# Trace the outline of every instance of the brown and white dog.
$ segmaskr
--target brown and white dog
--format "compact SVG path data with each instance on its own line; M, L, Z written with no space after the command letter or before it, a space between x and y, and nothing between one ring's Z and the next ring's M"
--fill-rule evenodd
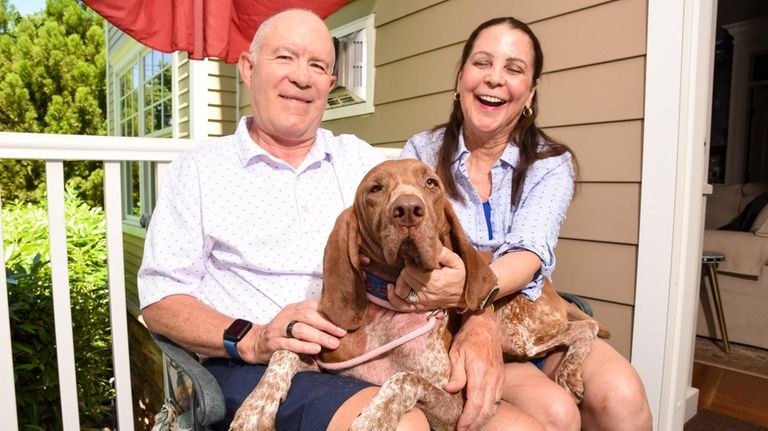
M430 312L400 313L389 309L369 294L381 297L381 282L394 282L405 265L414 265L427 269L436 269L439 251L443 245L462 257L466 270L465 300L468 310L480 309L496 284L496 278L481 255L470 244L448 200L444 195L441 182L430 168L416 160L384 161L368 173L358 187L354 204L339 216L325 248L323 289L319 309L335 324L349 331L336 350L322 352L317 359L322 368L341 370L331 371L365 380L382 386L377 395L351 425L353 430L393 430L404 413L416 406L422 409L434 430L454 430L464 402L461 394L450 394L441 389L450 377L449 347L459 325L461 309ZM495 306L505 360L526 360L541 356L560 345L567 349L554 379L580 401L583 395L580 367L598 333L608 335L596 321L560 297L547 279L540 298L533 302L516 293L496 301ZM286 397L294 373L307 367L297 354L279 350L272 357L265 375L237 412L230 430L271 430L279 403ZM345 362L386 345L404 334L423 328L428 321L431 325L425 334L403 343L360 364ZM360 255L368 256L372 261L363 268Z

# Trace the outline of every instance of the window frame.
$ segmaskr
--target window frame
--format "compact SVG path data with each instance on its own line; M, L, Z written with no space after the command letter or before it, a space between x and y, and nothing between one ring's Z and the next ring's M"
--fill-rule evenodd
M326 106L322 120L325 121L367 114L375 112L374 101L375 67L374 68L375 40L375 14L368 15L335 28L331 30L331 35L335 38L342 38L362 30L366 32L365 53L365 97L363 102L355 104L333 108Z
M170 102L170 121L168 126L146 133L146 110L157 103L146 104L145 92L147 83L151 83L155 75L162 74L163 67L149 78L146 77L145 58L155 51L146 47L142 47L115 64L113 76L114 88L113 96L115 124L114 133L118 136L125 136L123 128L123 104L124 90L121 80L126 73L136 66L138 70L138 83L135 112L137 137L173 137L177 101L173 94L176 87L178 58L176 54L170 54L157 51L162 55L168 55L170 61L166 67L170 67L170 90L168 95L163 97L158 103L162 103L167 98ZM129 226L144 229L147 225L156 201L156 192L155 163L146 161L123 161L121 165L121 177L122 183L121 192L123 223ZM138 190L141 215L134 214L133 179L134 162L138 164L139 185Z

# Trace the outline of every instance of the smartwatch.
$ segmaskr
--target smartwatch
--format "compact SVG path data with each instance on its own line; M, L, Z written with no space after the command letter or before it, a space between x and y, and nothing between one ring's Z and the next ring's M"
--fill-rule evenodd
M223 341L224 347L228 354L232 359L241 360L241 359L237 351L237 343L242 340L252 327L252 323L250 321L243 319L235 319L224 332L223 337Z

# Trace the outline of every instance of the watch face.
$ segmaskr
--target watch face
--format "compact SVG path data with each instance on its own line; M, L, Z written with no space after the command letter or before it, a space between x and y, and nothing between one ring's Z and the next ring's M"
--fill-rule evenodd
M224 331L224 338L230 340L235 341L239 341L250 329L252 325L250 321L242 319L237 319Z

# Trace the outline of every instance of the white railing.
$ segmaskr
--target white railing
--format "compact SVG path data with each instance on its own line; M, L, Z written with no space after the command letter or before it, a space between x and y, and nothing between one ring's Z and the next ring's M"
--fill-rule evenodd
M64 210L64 182L63 161L96 160L104 162L104 198L108 255L108 276L117 416L116 423L119 430L134 430L132 401L123 259L121 186L120 161L157 161L159 166L164 166L182 151L200 143L200 141L144 138L132 138L14 133L0 133L0 159L45 160L46 169L51 266L57 357L63 427L65 431L80 429L74 354ZM0 267L0 374L4 389L0 395L0 416L4 419L5 429L18 429L15 393L10 383L14 381L7 288L5 281L5 264ZM2 223L0 223L0 255L4 264L2 241Z
M63 161L95 160L104 162L104 199L106 222L111 326L117 414L116 423L119 430L134 430L125 293L122 235L121 161L157 161L158 183L166 165L181 152L204 141L149 138L136 138L10 133L0 133L0 159L45 160L46 173L55 331L63 427L65 431L80 430L76 383L65 226ZM0 416L4 421L6 429L18 429L15 393L11 385L14 380L7 287L5 281L2 219L0 217L0 257L3 263L0 267L0 376L4 389L0 395ZM386 158L397 158L400 149L380 148Z

